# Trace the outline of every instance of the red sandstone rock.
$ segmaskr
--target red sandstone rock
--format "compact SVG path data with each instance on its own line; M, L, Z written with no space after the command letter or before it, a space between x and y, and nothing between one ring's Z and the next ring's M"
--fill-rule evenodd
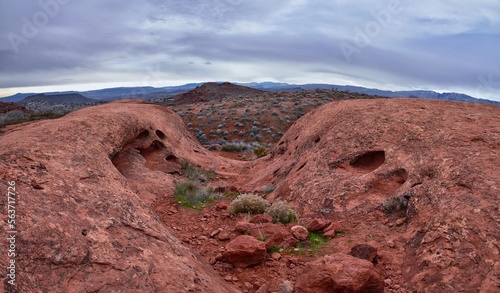
M307 230L311 232L315 232L320 231L324 229L329 225L332 223L323 219L317 218L311 221L307 227Z
M336 231L332 229L328 230L328 231L323 233L323 237L328 238L326 239L331 239L335 238L336 235Z
M223 254L223 259L227 262L232 264L236 267L242 268L251 266L256 265L260 263L264 260L266 253L266 248L264 242L258 240L251 236L246 235L242 235L237 237L231 241L226 245L226 249Z
M385 284L384 280L381 276L375 269L372 263L347 255L338 252L337 254L325 256L313 262L307 264L303 274L299 276L296 285L297 292L310 293L334 292L357 293L383 293Z
M14 180L23 196L17 207L23 216L19 223L19 246L23 248L22 258L18 259L19 273L20 289L27 291L125 291L130 290L178 292L190 291L221 292L234 290L212 271L203 259L182 244L158 218L163 212L154 208L160 198L169 203L178 175L182 173L180 162L186 161L215 171L222 186L237 186L240 191L251 192L275 182L278 188L266 197L271 201L286 200L297 207L299 214L331 213L344 224L350 235L368 235L372 242L384 243L389 239L399 239L393 248L383 245L378 247L393 291L441 292L445 288L467 292L496 292L498 281L500 256L496 235L500 235L497 206L499 181L500 115L498 106L411 99L369 100L335 102L310 112L290 128L269 157L251 162L238 162L214 156L198 144L179 118L168 110L135 102L109 104L77 111L57 120L35 122L0 135L0 190L7 190L7 182ZM199 230L187 231L170 226L177 233L194 233L181 236L203 251L203 242L196 233L208 233L220 227L210 226L211 217L200 227L198 215L188 225ZM408 206L392 215L381 212L381 203L392 196L409 197ZM339 251L350 251L350 237L338 237L334 242ZM379 223L394 223L397 218L405 218L405 224L394 229ZM259 227L251 230L272 236L273 226ZM218 217L233 220L222 208ZM6 255L0 258L0 267L7 267ZM5 225L0 225L0 233L7 234ZM166 204L165 214L175 206ZM36 189L32 182L39 184L44 189ZM232 270L217 262L225 270ZM0 220L5 223L5 213Z
M18 215L16 245L21 252L16 260L18 292L139 292L184 292L188 291L221 292L238 292L220 278L203 258L184 246L158 218L149 205L156 199L172 193L174 183L172 175L154 170L167 170L182 158L209 163L208 152L192 140L181 119L172 112L161 107L133 102L129 103L112 103L71 113L60 119L35 122L0 136L0 189L4 194L7 190L6 182L15 181L18 197L16 207ZM0 267L7 267L6 254L0 258ZM1 225L0 233L6 236L5 225ZM44 189L32 185L35 181ZM2 288L9 293L10 288ZM1 222L6 220L2 214Z
M305 227L298 225L291 227L291 229L290 230L294 237L302 241L307 239L308 235L308 231Z
M277 224L276 226L275 224L276 229L270 238L266 239L265 244L266 249L270 249L273 247L277 247L285 249L295 247L295 246L298 242L298 241L287 228L281 225Z
M373 263L377 263L377 248L371 246L366 244L357 244L351 248L349 255L362 259L367 260Z
M268 215L264 214L256 214L251 218L249 222L252 223L271 223L272 221L272 217Z

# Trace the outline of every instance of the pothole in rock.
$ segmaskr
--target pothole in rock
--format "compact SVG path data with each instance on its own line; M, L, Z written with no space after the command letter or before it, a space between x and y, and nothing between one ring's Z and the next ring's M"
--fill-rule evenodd
M350 165L351 167L360 171L364 173L369 173L375 170L385 163L385 151L370 151L359 156L350 161Z
M395 192L406 182L408 178L408 172L404 169L398 169L393 171L386 175L376 179L372 183L372 191L382 194L391 194Z

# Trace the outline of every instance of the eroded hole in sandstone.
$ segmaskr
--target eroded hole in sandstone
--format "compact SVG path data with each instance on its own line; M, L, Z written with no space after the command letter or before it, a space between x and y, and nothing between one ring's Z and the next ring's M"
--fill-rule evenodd
M147 130L142 131L138 136L137 139L144 139L148 137L149 135L149 131Z
M155 134L156 132L156 134L160 139L164 139L165 138L165 134L161 131L160 130L156 130Z
M140 152L143 157L146 157L152 153L157 152L157 151L162 149L166 147L165 146L161 141L155 140L150 145L150 146L144 149L139 149Z
M404 169L398 169L393 172L391 177L398 183L402 185L403 184L407 181L408 177L408 174L406 170Z
M372 182L373 191L378 193L385 194L389 195L395 193L408 179L408 172L404 169L397 169L385 175L381 176Z
M367 173L371 172L375 170L382 165L385 161L385 152L383 151L371 151L357 157L350 162L351 167L359 169Z
M315 136L313 140L314 142L315 143L319 143L321 139L320 136L316 136L316 138Z
M167 156L166 159L167 161L174 162L178 162L178 159L175 155L171 154Z

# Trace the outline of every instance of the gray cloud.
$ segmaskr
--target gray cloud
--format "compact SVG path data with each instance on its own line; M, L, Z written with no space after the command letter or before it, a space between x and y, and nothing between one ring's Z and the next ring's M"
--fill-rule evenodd
M288 82L313 82L346 83L392 89L411 89L418 88L465 92L472 95L500 100L500 56L496 52L500 46L500 1L427 1L393 0L377 3L368 0L348 1L294 0L290 1L196 0L101 1L49 0L31 1L2 1L0 12L0 89L14 88L18 91L26 87L49 85L53 86L104 83L117 83L160 86L184 82L218 80L249 81L270 80Z

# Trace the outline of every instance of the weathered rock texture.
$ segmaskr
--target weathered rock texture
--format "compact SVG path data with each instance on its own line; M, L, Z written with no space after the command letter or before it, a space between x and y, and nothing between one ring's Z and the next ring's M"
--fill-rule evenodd
M228 243L223 254L223 259L228 262L239 268L243 268L258 264L262 262L265 258L266 252L266 247L264 243L251 236L245 235L241 235L236 238Z
M269 156L253 162L239 162L214 156L197 143L175 114L160 107L133 102L115 103L80 110L57 120L37 122L0 135L0 189L5 193L8 181L15 181L18 193L17 212L18 284L21 292L183 292L197 290L204 292L235 292L213 271L207 262L185 247L159 219L151 207L158 200L168 201L172 194L177 174L182 173L181 163L185 161L213 170L219 175L214 187L236 186L241 192L261 191L272 183L278 188L266 197L271 202L281 198L296 205L301 219L323 218L326 222L339 222L356 242L377 247L380 258L376 269L389 278L394 289L416 292L496 292L500 279L500 215L498 208L500 177L500 107L485 105L410 99L336 101L310 112L292 126ZM347 237L334 237L335 250L348 253L352 246ZM0 266L5 267L9 259L2 253ZM7 279L4 273L0 272L2 283ZM0 231L4 236L6 227L2 224Z
M236 292L214 273L212 268L191 251L185 248L159 220L148 204L157 196L171 195L172 179L167 173L154 170L158 168L175 169L176 161L188 157L191 161L202 155L207 156L207 152L191 138L178 116L161 107L134 103L113 103L76 112L54 121L42 121L0 137L0 186L2 193L7 191L7 181L15 181L18 196L17 205L17 287L20 292L185 292L189 291L218 292ZM2 248L0 267L7 267L7 257ZM156 150L164 150L163 159L156 157ZM3 269L0 277L4 282L6 277ZM3 224L7 213L2 213ZM1 235L6 235L4 224ZM211 163L206 158L203 163Z
M271 201L281 198L290 201L298 207L300 214L318 213L332 219L342 218L354 222L349 234L364 233L383 235L394 234L384 225L380 225L381 217L393 222L393 214L405 218L396 224L406 225L400 235L403 246L397 253L404 262L401 269L405 287L418 292L449 292L470 291L495 292L500 281L499 261L500 214L498 207L500 188L500 107L474 104L410 99L392 99L388 100L362 100L331 103L308 113L289 129L269 158L265 158L249 172L257 175L249 185L275 184L277 188L267 199ZM382 203L393 196L397 198L397 203L388 208L394 213L386 216L380 212Z
M384 281L374 267L372 263L342 253L326 256L308 264L303 274L299 278L297 282L297 292L310 293L325 293L330 292L341 293L380 293L384 292Z

